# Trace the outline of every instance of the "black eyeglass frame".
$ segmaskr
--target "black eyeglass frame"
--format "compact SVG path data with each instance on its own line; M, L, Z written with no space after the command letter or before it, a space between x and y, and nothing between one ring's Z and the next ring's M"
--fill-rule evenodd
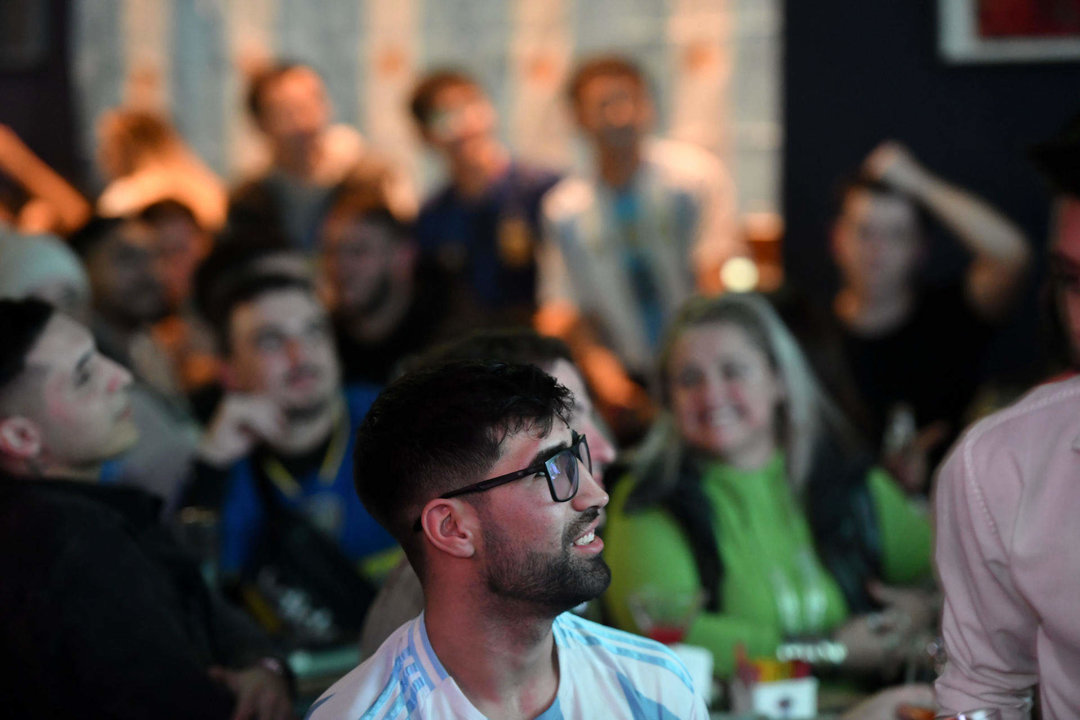
M570 453L576 461L583 463L588 471L592 473L591 453L585 436L571 429L571 442L569 446L555 451L548 457L526 468L478 482L440 495L438 499L448 499L466 494L485 491L531 475L543 474L547 482L550 494L554 502L568 502L576 496L580 485L580 473L575 473L570 492L566 498L558 497L552 475L552 462L565 453ZM417 518L413 530L418 533L422 528L421 519ZM584 446L584 457L580 451Z

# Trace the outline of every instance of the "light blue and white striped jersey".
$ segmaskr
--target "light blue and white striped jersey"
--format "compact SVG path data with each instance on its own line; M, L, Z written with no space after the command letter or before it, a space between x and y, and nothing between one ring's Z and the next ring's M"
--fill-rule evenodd
M614 718L630 720L707 720L708 712L683 663L667 647L650 640L588 621L566 612L554 620L553 629L560 669L560 683L554 703L538 719L543 720ZM428 638L423 613L394 632L375 654L328 689L309 711L308 720L402 720L451 718L469 720L483 720L484 716L470 703L435 655Z

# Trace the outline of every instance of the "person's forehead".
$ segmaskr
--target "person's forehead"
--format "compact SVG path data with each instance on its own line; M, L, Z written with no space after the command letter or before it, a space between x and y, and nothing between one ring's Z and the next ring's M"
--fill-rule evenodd
M155 242L155 234L150 226L140 221L134 220L127 220L117 226L92 246L87 255L86 261L88 265L93 266L98 265L97 270L108 270L113 257L121 255L134 254L141 254L151 250Z
M48 369L61 368L75 365L86 353L94 350L93 338L88 330L73 320L59 313L54 313L43 330L41 335L26 357L26 366Z
M568 445L571 439L571 431L568 425L555 417L548 433L544 434L541 428L535 425L507 435L500 446L500 456L489 472L493 476L516 471L525 467L539 454L562 445Z
M620 73L610 73L595 76L587 80L580 88L580 98L587 103L605 101L613 96L629 95L637 98L641 96L643 88L640 82L629 75Z
M679 335L674 348L675 357L703 356L710 357L725 355L752 356L764 356L765 352L751 338L750 334L738 324L727 321L717 321L688 327Z
M845 216L853 220L864 222L914 223L916 216L915 209L910 201L897 195L878 193L863 189L857 189L850 191L845 199L843 210Z
M392 240L391 231L383 224L361 216L343 219L332 228L329 234L330 239L340 245L357 246L382 246L389 245Z
M296 67L281 75L267 90L267 98L268 102L286 101L291 100L298 95L306 95L311 94L320 95L323 90L323 84L320 76L311 69L306 67Z
M313 319L321 318L327 313L311 292L297 288L286 288L266 292L247 302L237 306L232 313L231 322L234 333L241 336L257 330L275 329L287 332L304 326Z
M125 222L117 228L107 239L105 244L113 251L121 250L126 251L136 250L141 251L148 251L152 249L155 241L155 234L152 226L141 221L131 220Z
M486 95L477 85L460 82L445 86L438 91L432 99L432 105L436 111L444 112L453 110L463 104L474 101L486 99Z

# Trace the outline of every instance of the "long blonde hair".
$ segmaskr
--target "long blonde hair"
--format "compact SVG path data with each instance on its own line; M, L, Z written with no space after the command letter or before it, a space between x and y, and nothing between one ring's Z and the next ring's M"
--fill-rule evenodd
M789 481L797 496L801 497L811 470L815 451L826 436L854 450L858 447L857 436L835 404L826 396L795 339L765 298L755 293L728 293L717 297L694 297L685 303L667 328L658 363L658 383L665 408L670 406L671 358L674 345L688 329L705 325L724 323L739 327L754 345L764 352L773 370L785 388L785 396L777 411L775 420L776 440L783 450ZM669 409L665 409L634 456L632 464L640 483L635 494L635 505L652 502L667 495L675 484L689 448L679 435Z

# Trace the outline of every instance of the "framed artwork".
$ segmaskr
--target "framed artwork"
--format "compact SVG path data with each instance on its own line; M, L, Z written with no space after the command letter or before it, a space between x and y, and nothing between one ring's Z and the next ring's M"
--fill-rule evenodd
M1080 61L1080 0L938 0L939 25L939 52L947 62L960 63Z

